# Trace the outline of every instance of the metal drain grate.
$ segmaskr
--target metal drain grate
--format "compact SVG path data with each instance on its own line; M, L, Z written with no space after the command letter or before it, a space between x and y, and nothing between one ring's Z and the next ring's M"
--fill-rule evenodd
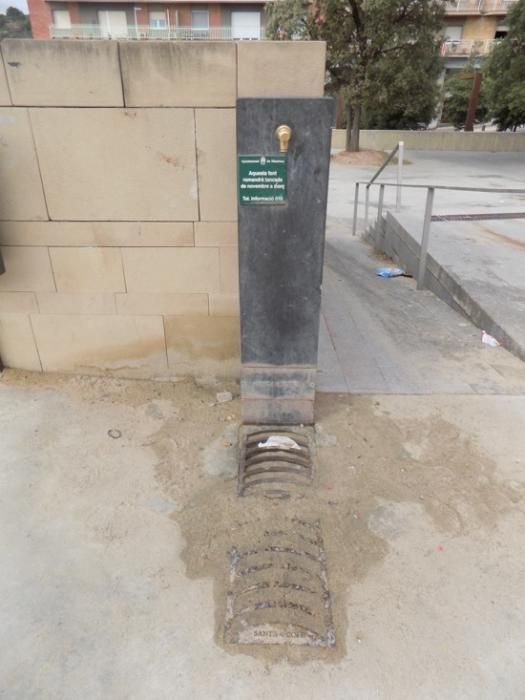
M263 494L270 497L282 498L290 496L292 492L297 492L310 485L313 473L311 454L311 444L306 427L303 432L281 429L266 428L262 429L246 429L242 446L239 470L239 495Z
M256 543L248 547L233 547L230 552L230 590L227 597L224 631L224 642L234 644L287 644L323 647L333 647L336 641L326 569L324 548L320 523L291 518L281 523L272 522L262 523Z

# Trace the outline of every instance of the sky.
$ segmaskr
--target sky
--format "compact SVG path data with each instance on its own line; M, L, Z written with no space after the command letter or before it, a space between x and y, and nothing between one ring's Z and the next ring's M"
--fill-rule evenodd
M10 6L16 7L21 10L27 14L28 10L26 0L0 0L0 13L5 13L6 9Z

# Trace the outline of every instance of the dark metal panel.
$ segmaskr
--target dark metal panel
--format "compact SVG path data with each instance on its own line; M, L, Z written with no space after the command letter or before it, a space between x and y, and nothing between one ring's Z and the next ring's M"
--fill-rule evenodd
M288 124L293 130L288 152L288 199L285 204L239 206L239 245L242 361L244 365L317 365L317 353L331 133L334 105L332 98L247 98L237 100L237 154L274 154L280 151L274 129L281 124Z

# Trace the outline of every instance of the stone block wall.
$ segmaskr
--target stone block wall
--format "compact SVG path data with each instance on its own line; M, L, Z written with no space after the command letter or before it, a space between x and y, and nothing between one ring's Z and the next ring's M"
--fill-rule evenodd
M163 377L186 374L235 376L239 368L239 346L235 110L236 96L319 96L323 95L325 51L323 42L150 42L5 40L1 45L0 82L0 245L7 272L0 276L0 355L5 365L31 370L118 374L122 376Z

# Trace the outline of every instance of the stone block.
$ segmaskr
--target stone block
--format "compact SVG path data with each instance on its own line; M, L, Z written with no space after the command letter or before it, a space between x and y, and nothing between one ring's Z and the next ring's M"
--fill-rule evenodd
M190 375L201 374L215 376L237 376L239 372L240 338L239 323L237 318L173 316L164 318L169 368L177 373Z
M124 106L117 47L114 42L104 41L37 41L18 39L5 39L2 43L2 51L13 104L28 106Z
M221 292L225 292L238 295L239 291L239 258L238 249L234 247L222 247L220 250L220 286Z
M2 146L2 156L0 160L0 219L37 220L48 220L47 210L39 172L39 167L34 147L29 116L27 110L22 108L0 108L0 142Z
M243 424L248 425L266 424L291 425L311 425L315 423L314 408L314 400L284 400L281 398L260 400L256 399L243 399L241 408Z
M229 42L150 42L120 42L120 51L125 99L125 104L129 106L225 107L234 107L236 98L236 49L234 44Z
M324 95L326 47L325 42L277 41L259 41L255 42L239 42L237 46L238 54L238 97L320 97Z
M116 248L92 247L80 247L74 248L61 247L48 249L50 256L57 289L60 292L122 292L126 290L120 250Z
M66 221L62 222L52 221L43 222L25 221L0 221L0 245L75 246L162 246L167 247L176 246L194 246L193 222L86 222Z
M208 222L203 221L199 222L195 222L195 246L222 246L237 245L238 239L237 222Z
M252 367L243 364L241 371L242 414L244 423L267 424L312 424L314 420L314 406L316 377L317 371L316 367L278 367L274 365L259 365Z
M240 312L239 295L235 294L211 293L209 297L210 315L215 316L226 316L239 317Z
M207 221L232 221L237 219L236 179L237 181L236 169L235 110L229 110L197 109L196 115L199 196L200 206L200 219Z
M33 371L40 371L42 370L31 327L29 316L16 313L0 313L0 356L4 365L8 367L23 369Z
M45 314L102 314L104 315L116 313L115 295L111 293L64 293L40 292L36 294L40 313Z
M38 308L34 294L30 292L0 292L0 313L33 313L38 312Z
M126 282L128 292L170 293L175 292L206 292L219 290L219 252L217 248L173 248L169 249L153 248L123 248L122 252Z
M438 134L438 138L434 138L433 143L435 148L439 150L449 150L453 151L458 150L464 150L463 143L464 145L464 141L458 141L455 132L450 133L444 132L435 132ZM468 136L470 134L464 134Z
M151 376L157 373L165 373L167 366L163 325L161 316L141 316L137 317L100 315L42 315L31 316L38 349L44 371L84 372L97 374L109 370L121 376Z
M193 111L188 109L37 109L31 109L31 114L49 211L52 219L81 220L100 220L192 221L198 217Z
M0 275L0 291L56 291L47 247L18 247L4 246L1 250L6 270L4 274Z
M11 105L11 99L6 77L5 68L4 64L0 56L0 106L7 106Z
M208 315L209 311L208 295L204 293L167 293L161 294L130 293L126 294L116 294L116 300L118 313L126 315L185 315Z

